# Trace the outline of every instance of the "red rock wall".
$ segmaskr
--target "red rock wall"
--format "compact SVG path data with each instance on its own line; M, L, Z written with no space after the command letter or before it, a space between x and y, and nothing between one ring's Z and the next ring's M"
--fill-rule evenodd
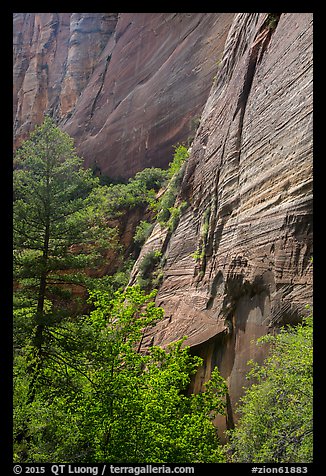
M52 114L63 128L75 138L78 151L88 166L97 165L103 173L115 177L129 177L145 167L152 166L165 167L171 159L174 144L185 141L193 134L209 92L234 14L221 13L123 13L119 14L101 13L52 13L30 14L14 14L14 117L16 145L25 138L34 125L41 122L45 112Z
M114 31L117 20L117 14L77 13L23 13L14 15L13 20L14 39L13 44L14 61L13 88L15 146L19 144L38 123L42 122L45 113L49 113L59 120L65 117L73 110L79 96L87 84L99 59L100 54Z
M283 13L272 29L266 14L244 14L237 14L229 33L220 70L205 107L182 184L180 198L189 204L167 246L163 281L156 302L164 307L167 318L155 328L154 343L163 345L186 335L194 352L205 357L205 364L194 381L193 388L198 392L214 366L218 365L229 386L231 408L229 418L233 418L232 409L242 393L249 359L263 360L264 352L255 345L256 338L288 322L298 322L307 311L305 307L312 297L312 133L312 13ZM192 256L195 250L201 249L204 219L208 224L204 258L196 262ZM148 244L157 247L167 238L156 229Z

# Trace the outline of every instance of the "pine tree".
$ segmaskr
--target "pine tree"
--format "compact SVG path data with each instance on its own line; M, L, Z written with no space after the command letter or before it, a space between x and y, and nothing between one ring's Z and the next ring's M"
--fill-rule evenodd
M31 346L30 371L34 376L31 382L30 395L31 401L34 396L35 384L41 368L46 344L46 330L57 320L62 319L63 313L55 313L55 300L63 297L69 281L77 282L71 270L83 268L91 263L99 256L98 247L100 240L100 224L110 235L110 230L105 227L104 218L94 212L91 192L98 184L98 179L92 176L91 171L82 167L82 160L77 155L71 138L57 127L52 119L47 117L41 126L37 127L30 137L17 152L15 160L13 225L14 233L14 275L16 292L15 303L19 303L21 321L24 314L29 320L29 329L32 333Z

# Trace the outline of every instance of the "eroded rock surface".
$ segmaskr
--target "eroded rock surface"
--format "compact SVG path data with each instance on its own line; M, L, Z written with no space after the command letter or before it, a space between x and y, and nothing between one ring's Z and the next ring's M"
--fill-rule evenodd
M16 146L20 143L34 126L42 121L44 113L49 113L58 119L60 125L75 139L78 151L88 166L96 166L104 174L114 177L129 177L145 167L154 166L165 167L171 159L174 145L178 142L187 141L195 132L223 51L225 40L234 15L229 13L87 13L23 13L14 15L14 110Z
M193 352L205 357L205 364L194 381L193 388L198 392L216 364L228 382L230 395L229 422L233 420L232 408L242 393L249 359L261 360L265 353L254 344L257 338L285 323L299 321L306 312L305 306L312 298L312 192L312 14L285 13L271 17L266 14L237 14L229 33L217 80L211 90L193 146L182 185L180 200L188 200L188 206L167 246L163 282L156 301L165 309L167 318L155 328L153 343L163 345L186 335ZM196 250L205 252L196 262L193 255Z
M33 128L37 124L41 123L45 113L51 114L59 121L69 115L74 108L81 93L86 86L99 60L100 55L114 32L118 17L117 13L18 13L13 15L13 30L14 34L13 45L13 82L14 90L13 94L15 143L17 147Z

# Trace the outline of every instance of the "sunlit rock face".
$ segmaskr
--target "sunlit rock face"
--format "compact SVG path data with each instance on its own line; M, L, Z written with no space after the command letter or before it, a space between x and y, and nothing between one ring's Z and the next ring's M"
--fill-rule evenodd
M268 332L275 332L282 324L298 322L307 311L305 307L312 297L312 13L253 14L164 13L112 14L14 14L14 109L16 144L48 113L56 117L60 126L75 138L77 148L87 164L112 177L129 177L142 168L150 166L166 166L171 159L174 144L195 137L178 200L189 203L172 234L156 225L140 256L152 249L162 250L164 255L163 278L156 300L165 310L165 318L143 341L144 346L154 343L164 346L185 336L192 351L204 358L204 364L194 379L190 390L200 391L214 366L218 365L229 386L227 425L232 425L235 404L243 392L248 359L262 360L267 352L255 344L256 338ZM137 264L130 282L137 279Z
M14 15L14 114L15 146L19 145L33 127L42 121L45 112L57 118L59 125L74 138L79 153L84 159L86 165L98 167L102 173L114 177L128 178L145 167L152 166L166 167L172 156L173 146L180 142L189 142L193 137L221 58L226 37L234 15L227 13L60 13L23 13Z
M228 420L232 424L234 404L243 392L248 359L261 361L266 352L255 345L256 338L266 333L273 332L282 324L298 322L307 311L305 307L312 297L312 15L284 13L273 20L265 14L237 14L230 29L217 79L211 90L192 149L182 185L179 200L187 200L188 206L168 243L156 230L147 245L164 243L166 261L163 269L164 277L156 302L165 308L166 318L146 341L163 345L185 336L193 352L204 357L205 363L193 382L193 389L199 392L214 366L218 365L229 386L230 400ZM202 259L194 259L195 250L203 252Z

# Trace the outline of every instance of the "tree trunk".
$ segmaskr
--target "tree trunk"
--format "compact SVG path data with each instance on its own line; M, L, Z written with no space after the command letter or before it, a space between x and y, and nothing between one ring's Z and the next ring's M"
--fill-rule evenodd
M47 283L48 264L48 260L50 236L50 214L48 209L46 220L44 239L41 274L38 297L36 315L36 326L34 335L32 339L32 345L34 349L32 362L30 369L32 376L29 387L28 398L29 403L34 401L36 388L35 387L36 381L42 368L43 362L43 354L42 350L44 339L44 330L45 326L44 315L44 307ZM45 204L49 206L49 203Z

